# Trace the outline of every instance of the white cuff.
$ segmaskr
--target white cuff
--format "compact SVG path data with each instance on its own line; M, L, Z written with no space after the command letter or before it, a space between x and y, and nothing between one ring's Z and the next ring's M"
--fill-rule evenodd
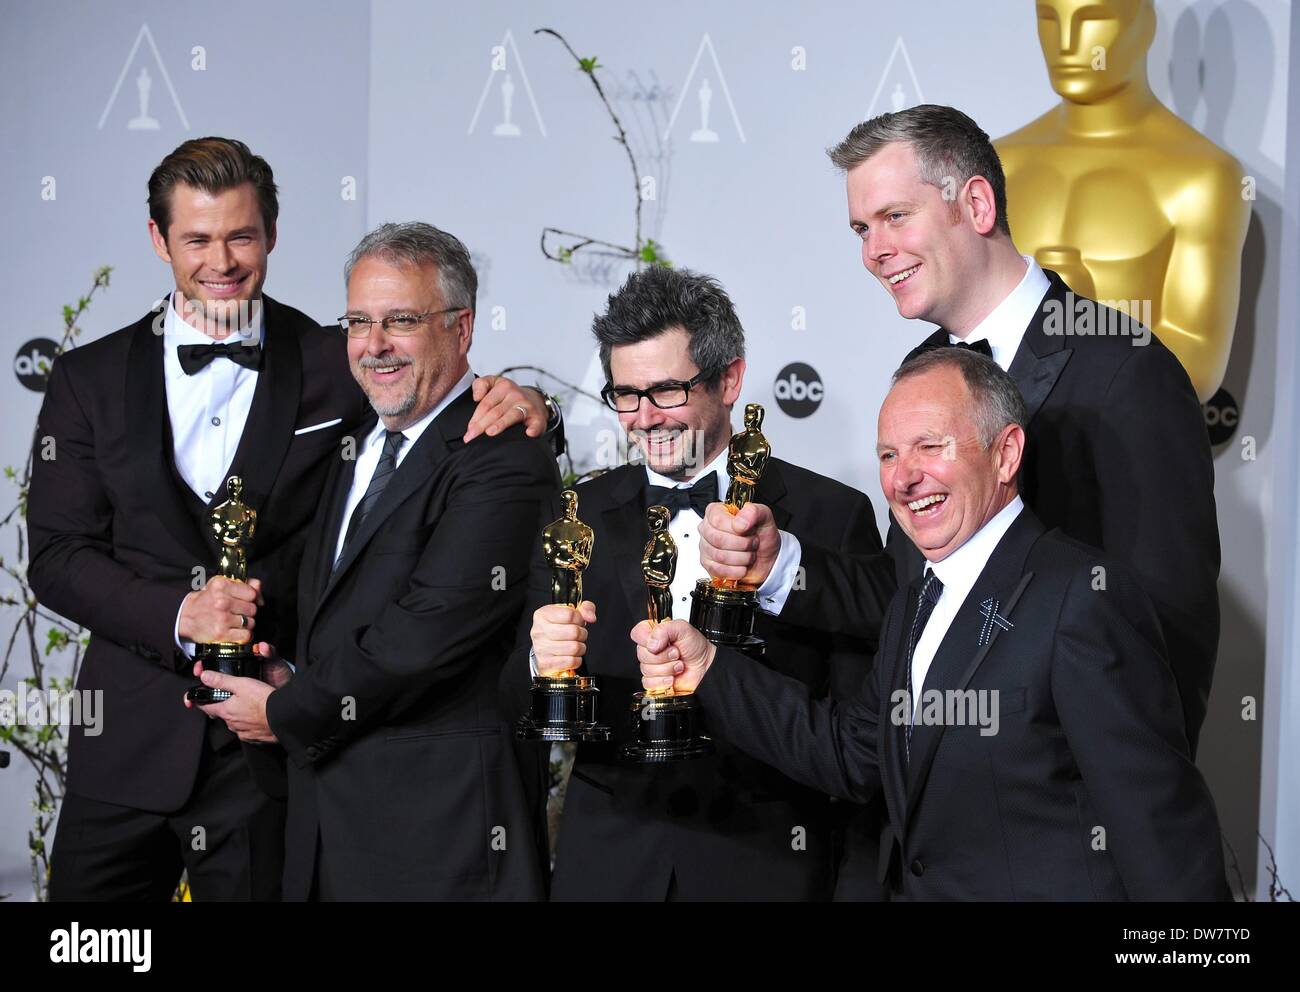
M801 557L801 545L797 538L789 532L780 531L781 543L777 558L769 575L757 592L760 607L765 613L775 616L780 614L790 593L793 589L798 576Z
M530 647L529 658L529 664L532 677L538 677L537 660L534 650Z
M179 624L185 601L189 597L184 597L181 606L178 610L174 627L174 639L176 646L192 659L195 657L195 644L192 640L180 638L179 631Z

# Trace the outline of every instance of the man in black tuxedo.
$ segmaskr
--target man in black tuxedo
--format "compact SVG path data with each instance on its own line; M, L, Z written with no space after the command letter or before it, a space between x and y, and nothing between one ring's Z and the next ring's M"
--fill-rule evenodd
M204 684L233 691L233 699L203 707L246 741L280 741L289 755L289 792L284 896L288 900L519 900L543 897L545 755L539 745L517 745L497 699L502 663L511 647L526 589L529 550L540 508L558 493L558 473L548 444L515 428L466 446L462 439L475 408L467 356L472 338L477 281L467 251L458 239L425 223L385 224L361 240L348 262L348 353L353 373L376 413L357 432L356 459L336 460L321 491L320 508L307 538L298 587L299 633L294 676L280 686L203 671Z
M647 505L663 504L674 513L669 530L680 551L671 599L677 616L689 615L689 591L706 573L699 563L697 529L706 506L721 499L728 486L727 457L733 407L741 395L745 368L743 329L724 290L713 279L687 271L653 268L631 276L593 323L608 383L603 395L644 464L625 464L577 486L579 518L594 530L594 554L583 581L587 597L578 610L550 604L550 573L537 538L542 526L563 515L558 501L549 506L529 538L534 551L529 607L505 680L523 712L532 675L571 670L579 657L581 673L597 678L603 720L615 728L612 743L579 745L563 808L552 891L553 900L824 899L832 895L837 857L837 813L823 797L723 743L712 757L666 765L622 765L616 753L632 737L636 716L630 709L638 678L635 650L626 633L647 611L647 591L639 563L648 537ZM801 542L815 542L853 555L882 552L871 505L863 493L774 457L758 483L755 500L767 507L779 530L775 580L758 591L762 609L773 612L800 595L791 563ZM766 639L772 664L819 697L843 687L854 692L874 651L875 630L838 635L760 615L757 632Z
M715 648L686 622L634 628L645 688L696 692L713 732L816 789L860 803L884 792L890 825L881 848L880 873L899 898L911 900L1190 900L1228 897L1214 802L1190 755L1159 625L1149 600L1127 566L1044 526L1018 495L1027 413L1014 381L981 354L938 348L901 366L880 413L878 443L882 487L897 523L928 561L923 575L898 592L889 609L872 673L851 703L814 698L803 685L726 648Z
M1058 276L1017 251L1008 229L1004 173L992 144L975 122L954 108L925 105L863 121L829 152L834 163L846 172L850 225L861 239L863 264L893 298L901 316L941 325L920 347L976 346L1010 374L1023 394L1029 417L1020 493L1042 522L1130 564L1153 602L1170 653L1193 757L1206 710L1219 636L1217 584L1220 556L1210 446L1194 388L1177 358L1140 322L1071 292ZM840 590L809 581L809 590L847 604L828 613L849 619L849 630L875 621L879 605L871 563L859 563L856 579ZM893 525L885 543L898 564L900 586L919 576L923 558ZM719 550L740 550L724 539Z
M104 721L99 737L71 729L67 786L52 853L51 898L58 900L168 899L186 868L195 899L276 899L280 886L284 810L282 761L271 749L241 748L224 726L183 708L177 700L190 684L194 642L291 639L296 632L296 582L303 541L324 477L361 419L365 401L348 371L343 335L262 294L268 255L275 243L278 201L271 168L238 140L205 138L184 143L162 161L149 179L150 227L155 252L172 267L176 291L134 324L60 356L53 366L38 426L29 507L31 584L42 604L92 631L77 689L103 692ZM209 527L209 511L227 498L225 479L241 476L244 500L260 513L245 586L215 576L218 558ZM546 420L539 399L503 380L484 399L479 427L500 431L523 418L517 403L526 403L538 433Z

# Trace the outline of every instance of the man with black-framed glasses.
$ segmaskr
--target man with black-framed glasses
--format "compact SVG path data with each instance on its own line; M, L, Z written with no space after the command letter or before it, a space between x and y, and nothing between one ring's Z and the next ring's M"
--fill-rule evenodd
M724 289L712 278L685 270L650 268L627 279L592 325L608 382L602 394L639 456L638 463L618 466L577 487L579 518L595 532L580 608L550 605L550 571L535 536L528 605L502 687L524 712L533 675L580 669L598 680L603 721L615 728L611 743L580 743L562 814L551 896L557 901L814 900L831 898L840 860L841 814L829 801L723 743L712 757L666 765L620 765L617 749L632 736L631 698L641 683L629 626L646 617L646 590L639 562L647 539L646 506L662 504L673 514L669 530L680 551L671 591L675 617L688 616L690 590L706 574L700 560L698 528L707 505L719 501L728 487L727 453L745 373L744 330ZM774 613L802 586L792 572L800 541L864 556L882 551L871 503L861 492L779 459L771 459L757 486L756 500L769 507L784 534L771 579L759 590L760 604ZM759 630L782 671L801 680L816 694L852 695L870 666L876 632L837 636L760 616ZM538 528L563 515L559 501L544 509Z

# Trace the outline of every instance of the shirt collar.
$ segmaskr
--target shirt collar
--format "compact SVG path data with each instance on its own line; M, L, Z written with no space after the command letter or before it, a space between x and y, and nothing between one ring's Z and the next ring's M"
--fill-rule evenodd
M1024 507L1022 498L1018 495L964 543L941 561L928 563L928 568L934 572L943 584L943 595L955 594L958 602L962 602L975 583L1001 539Z
M1021 255L1027 264L1026 271L1019 284L977 325L964 338L949 334L949 342L953 344L962 341L973 343L981 339L989 340L993 360L1004 370L1009 368L1026 330L1033 319L1050 286L1050 282L1040 266L1031 256Z
M716 498L721 500L729 487L730 477L727 468L727 458L730 446L726 446L705 466L685 481L678 481L662 475L652 470L647 463L645 469L649 485L667 488L685 488L691 486L695 480L713 471L717 472L719 489Z
M164 371L167 378L172 379L186 375L180 364L176 349L181 345L202 345L225 344L231 346L255 341L260 348L264 343L263 300L255 307L250 306L251 326L248 335L232 335L223 340L217 340L186 322L175 307L175 293L169 297L163 324Z
M400 431L407 441L402 446L408 448L414 445L437 416L443 412L463 391L471 386L476 375L469 369L461 378L443 397L435 407L417 421ZM381 418L367 437L367 445L376 443L386 435L387 430Z

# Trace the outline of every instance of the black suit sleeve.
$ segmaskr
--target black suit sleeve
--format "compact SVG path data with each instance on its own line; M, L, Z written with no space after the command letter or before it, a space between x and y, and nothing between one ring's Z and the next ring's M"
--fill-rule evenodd
M31 545L28 575L31 586L42 604L93 632L173 671L178 665L175 626L180 605L190 590L184 585L142 577L112 557L112 507L97 465L93 420L79 402L77 384L72 381L67 356L53 364L35 438L28 506L28 522Z
M1091 570L1076 578L1068 589L1057 624L1051 671L1052 700L1086 788L1100 828L1130 900L1197 900L1225 898L1226 887L1219 828L1208 789L1189 757L1175 685L1161 648L1161 633L1146 596L1122 565L1107 565L1106 590L1094 590Z
M283 688L270 695L266 708L270 725L292 759L301 766L315 758L317 742L336 744L401 711L404 704L482 663L487 646L505 624L513 624L523 599L529 544L540 501L552 490L555 468L546 451L517 430L513 444L485 438L465 450L474 461L461 467L464 477L455 488L403 590L377 617L359 617L350 634L327 646ZM493 569L503 567L507 588L492 588ZM347 697L355 702L348 714L342 703Z
M1219 634L1217 587L1220 557L1212 458L1202 413L1189 379L1174 355L1162 346L1135 347L1112 381L1101 406L1102 427L1095 457L1103 532L1101 544L1105 551L1132 564L1159 617L1181 697L1192 754L1205 716Z
M878 744L879 738L881 666L879 652L870 676L862 681L860 693L849 702L813 698L806 685L729 649L719 648L714 662L695 693L705 710L711 732L806 786L835 797L865 804L880 793L881 781ZM887 629L881 629L881 645L887 643Z
M800 539L804 589L791 591L779 618L784 622L833 634L844 634L874 640L897 587L894 560L883 551L870 504L864 500L865 510L850 517L844 538L839 548L828 548Z

